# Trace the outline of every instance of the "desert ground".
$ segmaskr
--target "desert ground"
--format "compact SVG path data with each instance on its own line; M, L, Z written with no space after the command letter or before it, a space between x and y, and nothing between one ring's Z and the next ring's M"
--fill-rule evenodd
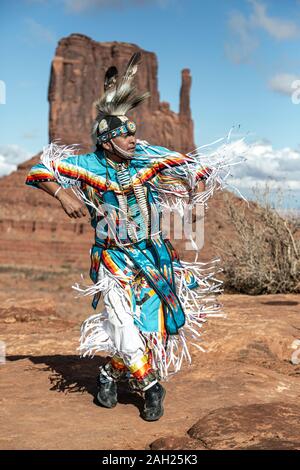
M140 416L141 398L129 393L125 383L120 385L118 406L112 410L99 407L95 401L96 385L95 381L99 366L105 361L105 355L98 355L93 358L80 358L77 350L81 323L93 311L88 297L77 298L71 286L79 279L81 271L53 272L49 276L23 270L3 269L0 296L1 341L6 345L6 360L0 365L1 385L1 449L230 449L300 449L300 414L299 405L300 389L297 341L300 337L299 295L270 295L254 296L225 294L220 297L227 318L210 318L204 326L202 344L206 351L192 350L193 365L187 364L166 383L165 415L159 421L151 423L143 421Z

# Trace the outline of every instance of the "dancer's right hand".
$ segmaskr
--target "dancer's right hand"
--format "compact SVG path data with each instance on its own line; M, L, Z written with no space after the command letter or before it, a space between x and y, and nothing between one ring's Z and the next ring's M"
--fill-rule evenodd
M86 206L81 202L73 197L65 191L62 189L57 193L57 198L60 202L63 208L67 215L71 218L80 218L86 216L87 212Z

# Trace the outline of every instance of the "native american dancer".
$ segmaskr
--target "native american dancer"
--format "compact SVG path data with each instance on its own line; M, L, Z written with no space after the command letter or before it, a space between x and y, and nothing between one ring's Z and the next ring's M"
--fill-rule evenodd
M217 298L222 291L222 282L214 276L220 270L217 259L205 264L196 259L194 263L181 260L171 243L162 233L162 213L166 210L176 210L183 216L186 208L201 204L206 208L208 199L215 191L224 187L232 166L245 160L232 149L239 141L232 143L224 138L185 155L135 139L136 124L127 117L127 113L148 97L150 93L138 94L133 82L140 56L138 52L132 56L123 76L119 79L113 66L105 76L105 94L96 102L97 116L92 129L92 137L96 147L93 153L75 155L76 147L51 144L44 148L40 163L32 167L25 183L40 188L59 199L64 210L71 217L83 217L88 209L95 232L95 241L90 251L91 261L90 276L94 284L83 286L77 283L73 286L81 295L93 295L92 306L96 311L101 294L104 306L101 310L85 320L82 325L79 351L83 356L105 351L111 355L111 360L99 369L97 398L101 405L111 408L117 404L117 381L127 378L133 391L139 391L144 398L143 420L151 421L159 419L163 414L164 387L160 383L179 370L184 359L191 363L190 345L194 345L202 351L200 330L209 316L224 316ZM77 198L73 198L64 189L71 187ZM202 184L202 191L197 191Z

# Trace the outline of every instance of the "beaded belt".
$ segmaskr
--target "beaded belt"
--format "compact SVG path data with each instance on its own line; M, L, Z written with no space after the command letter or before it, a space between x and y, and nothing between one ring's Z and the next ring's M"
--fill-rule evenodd
M105 249L122 248L122 246L126 247L127 246L135 246L139 244L144 242L145 243L147 248L152 246L152 244L151 239L145 239L135 242L130 242L122 244L122 243L117 244L117 243L112 240L108 242L104 241L103 243L100 243L96 241L95 242L94 244L99 247Z

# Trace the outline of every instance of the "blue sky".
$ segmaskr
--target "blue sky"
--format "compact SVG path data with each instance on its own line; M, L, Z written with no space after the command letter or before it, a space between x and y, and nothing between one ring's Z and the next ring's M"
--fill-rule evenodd
M0 61L0 166L0 175L13 170L16 164L41 150L48 141L48 110L47 93L51 63L58 40L74 32L86 34L97 41L121 41L133 43L157 54L159 66L158 76L161 101L168 101L174 111L178 111L181 68L189 67L193 77L191 101L192 112L195 125L195 140L200 145L225 135L232 125L240 124L243 131L251 133L257 145L252 151L248 166L238 175L240 187L250 188L256 180L263 181L269 178L286 182L293 191L300 194L300 97L300 85L294 81L300 80L300 0L290 0L124 0L1 0L0 5ZM294 89L290 86L293 81L298 86Z

